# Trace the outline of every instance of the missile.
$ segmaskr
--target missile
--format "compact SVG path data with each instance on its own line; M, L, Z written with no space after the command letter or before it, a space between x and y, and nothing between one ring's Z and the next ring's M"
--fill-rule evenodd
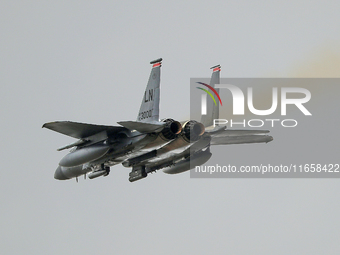
M98 171L92 172L88 174L88 178L91 179L93 179L103 175L107 174L107 170L100 170Z
M75 151L71 152L64 157L59 163L60 166L67 167L72 167L81 165L85 163L90 162L99 158L106 154L109 149L109 146L104 144L99 144L101 145L93 145L75 150Z
M139 163L140 162L157 156L157 151L155 150L149 152L136 157L130 159L122 163L124 167L130 167L134 165Z
M132 182L139 180L143 178L147 177L147 174L145 170L145 166L136 166L138 167L133 167L132 171L129 174L129 181Z

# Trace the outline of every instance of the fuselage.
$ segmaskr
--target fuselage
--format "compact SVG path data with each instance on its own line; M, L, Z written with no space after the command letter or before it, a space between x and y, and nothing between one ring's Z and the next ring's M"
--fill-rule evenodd
M182 155L185 150L190 155L189 146L201 138L204 131L204 127L198 123L192 122L184 122L183 126L192 125L191 129L185 129L179 134L177 134L180 129L172 130L175 135L170 137L174 139L167 139L162 132L156 133L144 134L136 131L126 134L118 139L115 137L110 137L98 143L80 147L72 150L61 160L55 174L56 179L64 180L84 175L88 173L102 170L106 167L110 167L123 162L123 166L131 167L139 165L148 166L153 170L167 162L173 164L173 162L189 155ZM190 134L195 136L194 141L190 141Z

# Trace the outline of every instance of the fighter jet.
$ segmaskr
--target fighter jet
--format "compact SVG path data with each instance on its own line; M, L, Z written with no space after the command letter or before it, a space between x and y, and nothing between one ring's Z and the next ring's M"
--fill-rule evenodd
M56 180L65 180L84 176L90 179L109 175L111 166L119 164L132 169L129 175L129 181L133 182L147 177L149 173L159 170L169 174L175 174L187 171L208 161L212 155L210 151L210 146L215 145L270 142L274 138L264 134L270 132L266 130L230 130L223 126L213 126L213 120L218 119L219 111L218 106L214 105L213 99L208 100L207 107L211 114L203 115L200 122L195 120L177 121L170 118L159 120L160 89L160 72L162 58L149 62L152 66L151 73L142 100L136 121L121 121L117 123L121 126L111 126L90 124L67 121L60 121L45 123L43 127L77 139L74 143L60 148L57 151L71 149L69 153L61 159L54 175ZM212 88L220 82L220 66L214 66L210 84Z

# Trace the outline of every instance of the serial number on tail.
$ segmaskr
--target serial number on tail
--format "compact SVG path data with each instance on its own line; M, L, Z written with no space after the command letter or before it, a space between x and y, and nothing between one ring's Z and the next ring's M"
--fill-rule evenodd
M139 120L142 120L147 119L151 117L152 117L152 115L153 109L146 111L144 111L139 113Z

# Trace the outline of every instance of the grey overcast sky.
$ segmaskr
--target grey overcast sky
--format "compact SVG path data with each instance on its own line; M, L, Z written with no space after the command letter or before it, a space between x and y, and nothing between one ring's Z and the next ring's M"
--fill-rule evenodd
M116 125L117 120L135 120L151 68L149 61L163 57L161 84L161 117L182 120L189 117L189 86L191 77L210 77L210 66L222 64L221 77L340 77L340 18L338 1L164 1L9 1L3 0L0 4L0 58L1 160L2 176L0 180L0 254L340 254L338 238L340 233L339 207L340 179L189 179L189 172L172 176L158 172L143 180L133 183L127 182L129 170L120 165L115 166L108 177L88 180L55 181L53 175L59 161L66 152L56 152L57 147L70 143L74 139L41 128L43 123L56 120L69 120L88 123ZM247 157L260 151L280 149L280 143L274 141L266 146L246 145ZM327 127L319 131L325 136L340 140L337 132L329 133ZM234 158L241 149L228 147L226 157ZM333 93L332 102L336 109L340 105ZM318 144L306 144L305 151ZM327 146L321 151L327 154Z

